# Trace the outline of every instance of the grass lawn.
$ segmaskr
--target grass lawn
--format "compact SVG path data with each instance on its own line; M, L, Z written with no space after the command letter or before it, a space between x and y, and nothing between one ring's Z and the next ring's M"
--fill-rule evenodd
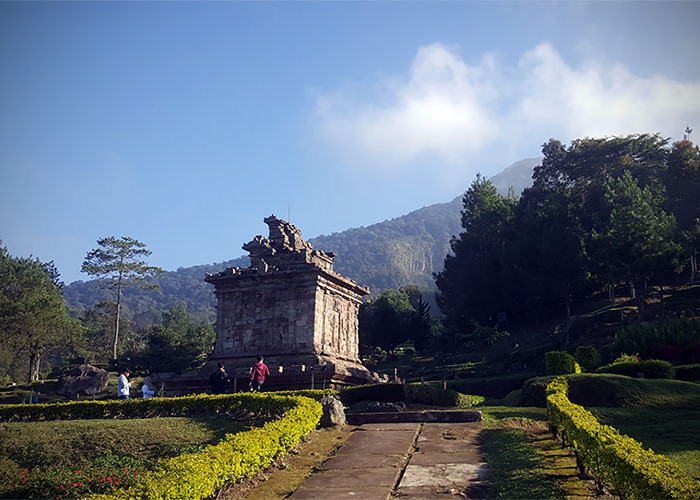
M201 418L171 417L163 418L112 420L85 420L3 423L0 432L0 456L7 457L23 467L33 468L39 466L69 467L78 468L92 464L96 461L118 457L147 468L159 458L171 457L182 453L196 451L202 446L218 443L226 433L234 433L249 429L245 424L221 417Z
M553 438L546 425L547 416L544 408L529 408L498 406L487 407L479 407L484 416L484 429L481 442L481 449L488 464L490 477L493 486L487 497L500 498L530 498L569 499L590 498L597 495L591 481L585 481L580 478L575 459L570 450L565 449Z
M586 408L596 416L600 422L614 427L623 433L642 443L645 447L650 448L655 452L665 455L677 463L683 470L696 479L700 479L700 410L661 409L653 408Z

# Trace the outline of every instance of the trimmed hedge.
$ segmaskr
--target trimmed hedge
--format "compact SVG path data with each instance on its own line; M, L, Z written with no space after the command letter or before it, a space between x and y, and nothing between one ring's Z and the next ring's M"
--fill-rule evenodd
M349 406L360 401L373 401L388 402L405 401L405 396L404 385L400 384L375 384L371 385L363 385L345 388L340 391L340 398L344 405Z
M559 433L574 447L579 463L601 483L611 485L622 497L636 499L660 498L689 499L700 498L700 483L682 471L679 466L666 457L644 449L640 443L620 433L612 427L600 424L593 415L580 406L570 402L567 396L568 386L566 379L558 376L547 387L547 406L550 425L555 433Z
M464 394L479 395L494 398L503 398L512 391L522 388L525 381L536 375L532 373L530 374L524 374L490 377L469 378L449 380L446 381L448 388ZM442 382L425 382L434 385L442 385Z
M262 427L245 432L227 435L219 444L208 447L198 453L186 454L165 460L134 487L105 494L91 496L90 500L111 500L144 499L163 500L175 498L197 500L211 496L226 482L248 478L273 463L276 458L297 444L301 438L316 427L322 415L322 406L308 397L255 394L244 394L246 403L286 410L282 419L269 422Z
M382 384L358 386L343 389L340 394L341 401L346 405L351 405L360 401L370 401L393 402L401 401L409 403L418 403L437 406L466 408L474 406L483 401L483 397L462 394L453 390L445 389L426 384L414 383L416 384Z
M545 366L547 375L563 375L576 373L580 373L580 368L572 355L564 351L550 351L545 354Z
M593 346L587 345L577 347L574 357L577 363L587 372L592 372L601 366L602 358L598 350Z
M675 378L679 380L688 381L700 381L700 364L692 364L688 365L675 366Z
M475 406L483 402L485 398L483 396L467 395L448 389L447 390L433 386L419 383L405 385L405 390L406 402L417 403L445 407L450 407L467 408Z
M75 419L130 418L144 418L164 416L182 416L210 412L218 413L229 411L244 410L261 416L282 414L288 408L280 403L281 400L261 400L256 393L238 393L236 394L214 395L203 394L183 397L97 401L79 401L49 404L26 404L0 405L0 421L29 421ZM327 395L336 395L332 390L306 390L304 391L288 391L276 393L262 393L268 395L292 396L299 395L318 400Z
M670 379L674 378L674 369L672 364L666 361L658 360L647 360L636 362L621 362L603 366L597 369L595 373L609 373L633 377L637 377L642 374L643 378L666 379Z

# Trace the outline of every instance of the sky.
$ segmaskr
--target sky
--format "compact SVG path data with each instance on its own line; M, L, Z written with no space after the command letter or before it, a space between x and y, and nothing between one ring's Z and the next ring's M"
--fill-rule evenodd
M228 260L245 254L240 245L268 231L262 219L273 213L299 227L307 238L380 222L463 194L478 173L491 177L519 159L539 156L542 144L552 137L568 143L575 138L654 133L679 141L687 125L700 131L699 2L390 1L180 2L10 2L0 0L0 238L11 254L55 262L64 282L90 279L79 270L86 255L102 236L128 236L144 242L152 252L148 262L168 270Z

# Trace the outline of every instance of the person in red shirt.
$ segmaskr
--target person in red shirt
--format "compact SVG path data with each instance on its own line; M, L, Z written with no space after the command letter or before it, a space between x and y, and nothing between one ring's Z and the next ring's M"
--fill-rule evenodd
M252 367L251 372L251 376L249 384L251 391L260 391L263 384L270 373L268 367L264 364L262 356L257 356L257 363Z

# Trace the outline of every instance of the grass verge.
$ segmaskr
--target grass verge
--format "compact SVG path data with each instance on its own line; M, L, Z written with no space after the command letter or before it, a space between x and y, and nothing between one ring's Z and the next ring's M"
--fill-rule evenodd
M593 483L580 478L575 458L572 453L561 446L548 431L546 410L537 407L529 408L499 406L481 407L484 417L484 428L480 445L489 469L489 474L492 485L487 498L523 498L578 499L591 498L597 496Z
M645 408L639 409L617 408L587 408L601 423L613 426L622 433L642 443L645 448L650 448L657 453L663 454L675 462L689 475L700 480L700 410L657 409Z
M226 433L236 433L248 429L248 425L225 418L213 417L201 418L169 417L153 419L53 421L4 423L0 432L0 456L4 456L24 467L30 468L44 466L79 468L92 464L95 460L106 455L126 457L143 462L140 466L147 466L158 459L195 451L206 444L214 444L222 439Z

